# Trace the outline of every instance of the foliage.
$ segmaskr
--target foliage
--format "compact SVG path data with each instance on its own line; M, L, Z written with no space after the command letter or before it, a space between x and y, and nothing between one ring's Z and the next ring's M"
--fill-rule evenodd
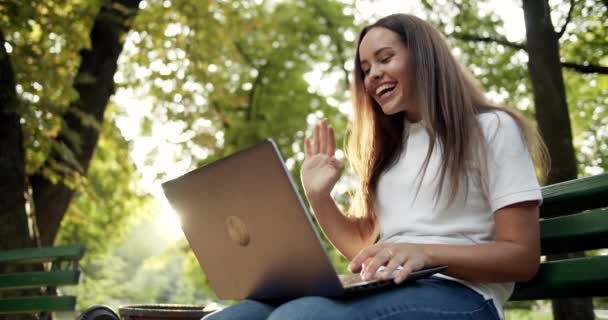
M333 60L338 56L328 33L349 28L353 17L344 16L339 6L323 1L303 1L279 3L274 6L247 1L238 2L172 1L171 8L178 9L168 15L162 1L149 1L136 22L136 32L131 37L137 46L137 54L133 54L123 73L124 85L143 87L144 94L156 97L155 112L149 116L177 123L184 127L185 137L178 142L183 148L183 155L200 159L195 165L206 163L268 137L277 141L286 158L291 158L300 148L301 140L307 127L307 116L314 113L331 117L337 127L343 129L345 118L319 94L311 91L303 76L319 63L325 63L329 72L336 68ZM334 28L330 30L316 22L320 9L330 19ZM207 157L196 157L191 150L206 150ZM145 73L140 69L150 64L151 70ZM155 37L145 37L153 33ZM293 145L298 138L298 146Z
M73 170L80 169L71 152L54 140L62 125L61 115L68 111L69 102L77 96L72 86L72 80L79 66L80 61L79 50L89 46L89 34L95 14L99 8L99 2L94 0L50 1L25 1L5 0L0 2L0 28L4 31L11 50L10 58L13 65L17 84L17 91L21 105L22 125L26 155L26 173L30 175L36 172L45 161L51 149L58 149L62 159L53 159L51 167L44 172L52 181L59 181L61 175L70 175L72 180L78 179L79 174ZM75 132L72 139L79 139Z
M125 141L113 120L116 113L112 108L106 115L107 120L102 130L95 155L88 171L85 185L73 200L62 222L57 243L86 243L87 251L86 259L97 259L100 254L106 253L108 249L119 244L132 220L146 215L146 211L149 207L150 196L137 191L137 180L136 169L129 159L129 144Z
M553 319L553 318L550 312L532 311L525 309L515 309L511 310L505 310L505 320L549 320Z
M53 183L63 183L79 192L69 208L57 241L61 243L84 243L88 249L87 260L105 251L118 240L133 213L143 209L149 197L137 194L135 168L129 161L129 147L114 124L116 110L106 113L107 124L101 128L93 117L69 106L78 96L72 85L80 63L80 50L90 46L89 36L94 18L102 4L98 0L32 1L25 2L9 0L0 2L0 27L6 35L11 61L14 67L17 84L16 88L20 102L21 123L24 137L26 175L30 176L40 170ZM61 117L67 113L73 113L89 126L102 130L100 144L86 179L82 174L83 169L72 150L55 140L61 128L71 142L79 142L80 134L67 128ZM56 158L50 158L51 150L55 151ZM40 167L46 161L49 166Z
M531 83L527 75L527 54L522 48L526 40L508 38L506 23L498 13L487 9L483 1L464 0L446 4L440 1L424 0L426 17L439 27L452 43L461 60L475 75L497 101L517 107L531 118L533 114L533 97ZM608 89L608 74L584 73L571 69L563 69L576 151L579 162L579 176L586 176L606 171L608 159L608 134L606 130L606 93ZM608 8L600 1L557 1L551 3L553 24L557 32L564 31L560 39L560 54L564 62L572 62L580 66L591 65L606 65L608 61ZM571 4L575 4L569 15Z
M579 171L581 175L587 176L608 171L608 76L581 75L571 72L567 72L565 77L568 101L573 125L574 142L578 149L577 155L579 163Z
M232 2L182 1L171 1L169 8L166 1L147 1L135 24L135 31L130 35L134 48L126 47L126 58L118 78L122 86L142 88L141 96L154 97L154 110L142 121L142 132L147 133L158 120L184 129L176 144L181 146L180 157L193 158L192 167L200 166L267 138L272 138L278 143L295 180L299 180L299 163L302 159L303 139L309 129L309 121L327 116L338 133L337 141L342 141L347 118L336 107L347 98L345 89L341 84L334 94L341 100L329 99L314 89L308 81L319 82L322 74L338 73L343 74L344 62L351 53L344 50L353 44L344 39L343 33L353 29L353 17L344 13L344 4L332 1L298 1L272 4L250 1ZM318 65L322 68L321 72L311 73ZM164 179L161 171L158 179Z

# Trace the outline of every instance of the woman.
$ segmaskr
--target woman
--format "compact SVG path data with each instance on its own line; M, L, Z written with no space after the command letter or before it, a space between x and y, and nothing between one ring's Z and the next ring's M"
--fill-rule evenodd
M444 274L356 297L334 299L319 297L305 297L282 303L245 301L205 319L497 319L503 317L502 307L512 292L513 282L531 279L538 268L540 251L538 217L538 206L542 199L531 155L542 165L545 149L536 131L517 114L497 106L488 101L474 79L458 64L442 36L427 23L411 15L397 14L388 16L363 29L357 45L354 75L354 118L348 143L348 157L360 183L354 196L349 214L344 216L329 194L340 176L342 163L334 157L335 145L334 133L325 120L315 127L314 138L305 140L306 157L301 169L302 181L308 200L323 231L331 242L350 262L351 271L360 272L365 279L394 277L396 283L402 282L410 272L435 265L448 265L448 270Z

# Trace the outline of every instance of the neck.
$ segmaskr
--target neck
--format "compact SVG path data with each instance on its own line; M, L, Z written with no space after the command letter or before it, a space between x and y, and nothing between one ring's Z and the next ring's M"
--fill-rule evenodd
M421 114L420 113L416 111L406 110L405 113L405 119L411 123L416 123L422 120Z

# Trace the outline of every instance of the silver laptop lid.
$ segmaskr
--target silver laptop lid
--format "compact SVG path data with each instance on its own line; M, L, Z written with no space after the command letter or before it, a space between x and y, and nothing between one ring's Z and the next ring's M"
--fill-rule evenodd
M270 298L285 298L309 295L329 296L343 294L343 289L326 253L321 244L320 238L287 170L276 144L270 139L250 148L239 152L162 184L164 192L172 206L180 216L183 231L211 286L220 299Z

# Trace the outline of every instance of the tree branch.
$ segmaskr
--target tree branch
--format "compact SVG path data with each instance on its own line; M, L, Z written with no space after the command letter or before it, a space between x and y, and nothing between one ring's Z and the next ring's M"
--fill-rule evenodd
M258 73L250 90L247 101L248 104L247 107L248 108L246 117L247 121L252 120L254 112L254 102L256 90L258 89L266 70L270 64L270 62L267 62L261 66L257 66L252 58L248 55L246 53L243 47L238 42L234 42L235 47L239 53L243 58L248 65L258 71Z
M453 33L448 35L449 36L459 40L470 41L482 42L491 43L496 43L519 50L526 50L525 44L519 43L510 42L510 41L503 37L494 37L490 36L488 37L484 37L476 35L457 33Z
M570 6L566 19L559 32L557 32L557 38L559 39L562 37L566 30L567 26L569 23L571 19L574 7L575 7L576 0L571 0L570 2Z
M491 37L484 37L475 35L465 34L453 33L448 36L461 40L503 44L502 45L510 47L518 50L522 50L527 51L525 44L515 43L509 41L505 38ZM595 65L591 64L585 65L573 62L561 62L561 67L571 69L580 73L584 73L588 74L592 73L601 74L608 74L608 67L599 65Z
M258 69L258 73L250 90L248 98L248 109L246 119L249 121L253 119L254 113L254 105L256 93L259 88L260 84L262 81L266 71L270 63L267 63L260 68Z
M234 42L235 47L240 55L241 55L247 64L254 68L257 68L252 58L246 53L244 47L243 49L242 45L237 41Z
M584 73L591 74L589 73L602 74L608 74L608 67L599 65L587 64L589 65L584 65L572 62L563 62L561 63L562 67L574 70L580 73Z
M216 100L212 99L210 99L209 104L218 114L221 120L222 125L225 133L227 131L230 129L230 124L227 119L227 117L220 106L218 104Z

